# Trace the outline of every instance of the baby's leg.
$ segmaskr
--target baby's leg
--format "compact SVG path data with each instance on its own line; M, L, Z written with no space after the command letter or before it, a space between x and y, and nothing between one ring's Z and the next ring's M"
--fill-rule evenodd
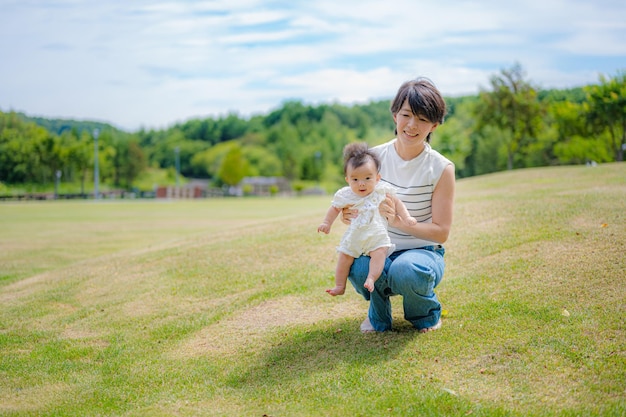
M382 273L385 264L385 260L387 257L388 247L381 247L374 250L369 253L370 259L369 273L365 282L364 287L368 289L371 293L374 289L375 283L378 279Z
M333 296L339 295L343 295L345 291L347 280L348 275L351 267L354 261L354 258L344 253L339 252L335 275L335 287L332 289L327 289L326 292Z

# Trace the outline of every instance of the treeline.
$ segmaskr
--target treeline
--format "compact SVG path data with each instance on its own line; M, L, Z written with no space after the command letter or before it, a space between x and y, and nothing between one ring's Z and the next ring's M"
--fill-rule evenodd
M268 114L244 118L234 113L217 118L193 119L162 130L145 130L129 133L101 123L31 118L19 113L0 113L0 182L9 187L24 184L37 184L51 187L55 181L76 185L81 193L89 192L93 179L95 147L97 142L100 183L106 187L122 189L140 189L155 185L140 179L151 172L160 171L169 174L160 181L173 181L175 177L209 179L216 186L238 184L244 176L284 176L299 188L320 184L331 192L342 182L342 148L351 141L365 141L374 146L393 137L394 127L388 100L350 106L336 104L308 105L292 100ZM456 163L458 177L466 177L514 168L594 162L623 161L626 138L626 73L622 71L613 77L601 76L597 84L566 90L542 90L526 79L521 65L515 65L491 77L489 86L474 96L445 98L450 110L445 122L433 135L433 146Z

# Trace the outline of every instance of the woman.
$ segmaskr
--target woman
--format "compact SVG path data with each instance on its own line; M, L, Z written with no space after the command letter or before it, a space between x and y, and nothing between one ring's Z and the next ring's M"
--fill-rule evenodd
M399 295L403 297L404 317L421 333L441 328L441 305L434 291L444 274L444 249L442 245L448 238L452 222L455 181L454 164L430 147L431 134L443 122L446 111L445 101L438 90L428 79L419 78L402 84L393 100L390 108L396 127L396 138L386 143L373 148L381 160L381 180L397 188L397 195L411 214L410 219L399 215L400 210L391 198L387 198L380 206L380 212L388 221L390 238L396 249L386 260L382 275L376 282L373 293L363 287L368 274L369 259L365 256L356 258L350 270L349 279L357 292L370 302L368 316L361 325L361 331L366 332L391 330L392 322L390 296ZM358 211L348 208L343 210L344 221L349 223Z

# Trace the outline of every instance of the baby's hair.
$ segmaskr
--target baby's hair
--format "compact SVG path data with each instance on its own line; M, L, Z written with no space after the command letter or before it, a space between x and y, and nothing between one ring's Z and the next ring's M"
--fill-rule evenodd
M360 142L355 143L351 143L345 146L343 151L344 161L344 175L347 174L348 167L357 168L365 164L372 159L378 172L380 169L380 161L377 155L371 151L366 143Z

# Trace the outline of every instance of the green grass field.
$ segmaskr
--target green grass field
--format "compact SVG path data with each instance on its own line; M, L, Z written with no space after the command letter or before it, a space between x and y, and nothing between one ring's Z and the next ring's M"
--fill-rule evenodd
M394 332L362 335L358 330L368 305L350 288L343 297L330 297L323 291L333 285L335 247L345 227L338 222L329 236L315 233L331 198L222 199L195 201L79 201L0 203L0 416L619 416L626 413L626 163L593 167L557 167L514 171L458 180L454 227L446 249L447 273L437 291L446 313L441 331L418 335L402 318L401 298L394 298Z

